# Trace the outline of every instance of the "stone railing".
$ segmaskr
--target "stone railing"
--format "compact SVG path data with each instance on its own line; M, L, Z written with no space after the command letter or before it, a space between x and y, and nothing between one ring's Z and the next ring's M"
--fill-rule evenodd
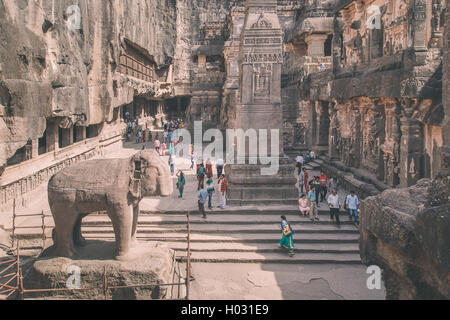
M290 69L287 73L282 73L282 88L297 84L305 77L311 74L315 74L322 73L326 71L332 70L332 57L324 56L315 57L309 56L302 56L304 57L297 58L294 63L294 67ZM324 69L320 66L323 65Z
M85 140L74 144L66 148L50 153L44 154L38 157L11 167L7 167L2 177L0 184L0 212L9 210L15 198L18 206L23 206L24 199L27 194L35 190L44 184L55 174L65 168L79 162L88 160L103 154L103 149L114 143L118 143L122 141L123 129L112 130L98 137Z
M321 66L322 64L325 69L325 70L333 68L332 67L332 57L328 56L320 56L316 57L308 56L303 56L302 59L303 67L305 71L305 75L307 75L323 71Z

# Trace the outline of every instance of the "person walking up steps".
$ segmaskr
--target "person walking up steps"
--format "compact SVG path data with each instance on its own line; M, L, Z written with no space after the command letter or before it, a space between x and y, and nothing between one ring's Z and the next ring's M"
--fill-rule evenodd
M219 180L221 176L223 171L224 165L224 160L222 159L218 159L216 162L217 176Z
M168 163L170 167L171 175L173 176L175 173L175 160L173 155L170 155L168 162Z
M193 151L190 156L191 162L191 166L190 168L191 170L194 169L195 161L195 155Z
M212 210L213 209L212 202L212 198L215 190L214 186L214 182L212 176L209 176L207 181L206 183L208 195L208 209Z
M304 162L304 156L303 158L302 154L299 154L296 158L296 167L298 168L298 172L300 172L302 169Z
M294 245L293 236L294 233L292 228L288 222L286 217L285 216L281 216L281 223L282 237L279 243L279 247L287 249L288 251L289 256L292 257L295 255L294 249Z
M331 192L333 193L329 195L328 200L328 204L330 208L330 214L331 220L337 219L336 220L336 222L339 227L340 225L340 216L339 218L341 205L336 189Z
M305 173L306 169L304 167L302 171L301 169L299 176L298 174L298 184L299 196L304 193L305 185Z
M210 159L208 158L206 162L206 175L207 177L211 177L213 176L213 172L212 163Z
M305 167L301 170L304 172L304 183L306 191L307 194L309 191L309 183L308 185L309 179L309 174Z
M321 172L320 177L319 175L320 191L320 202L324 202L326 200L326 196L328 192L327 188L328 186L328 178L324 172Z
M227 181L224 174L222 174L222 175L220 178L218 183L219 187L219 197L220 201L219 202L219 206L221 209L225 209L226 207L226 199L227 185Z
M208 196L208 192L205 190L203 185L201 185L200 188L200 190L197 197L198 198L198 202L199 212L202 213L204 219L206 219L207 218L205 210L205 206Z
M351 194L346 197L345 206L348 211L350 220L351 221L352 221L354 217L354 223L355 225L359 225L358 216L358 211L360 203L358 197L355 193L355 191L351 191Z
M317 197L317 193L314 186L311 189L308 194L308 199L310 203L310 210L312 214L310 216L311 221L317 220L317 221L321 220L319 218L317 204L316 206Z
M317 208L319 205L320 187L319 177L314 177L312 181L311 180L310 185L311 191L314 188L316 195L316 202Z
M183 198L184 189L186 182L186 180L183 171L180 170L177 174L178 179L177 182L177 188L179 191L179 198Z
M200 190L202 185L204 185L204 180L206 172L205 168L203 164L204 163L201 163L197 170L198 189L199 190Z

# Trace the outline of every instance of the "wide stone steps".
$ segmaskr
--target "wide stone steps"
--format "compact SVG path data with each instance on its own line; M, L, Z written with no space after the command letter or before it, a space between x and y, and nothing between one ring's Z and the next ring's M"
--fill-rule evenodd
M190 218L191 226L191 262L208 263L253 263L306 264L360 264L359 247L359 231L346 216L346 212L341 212L341 226L337 226L330 216L326 205L322 203L320 213L320 221L312 221L308 218L300 216L295 206L284 206L267 208L259 207L229 208L225 210L216 209L212 211L207 210L208 220L203 219L199 213L195 211L191 212ZM186 260L187 250L187 219L185 211L159 212L155 213L142 211L139 217L137 237L139 241L158 241L162 242L175 251L179 260ZM82 230L86 240L115 241L111 219L104 213L87 216L83 221ZM280 220L280 215L286 215L295 232L294 237L296 254L293 258L288 256L286 250L278 248L278 243L281 237ZM24 230L31 233L22 235L31 238L34 231L36 238L41 236L42 230ZM50 236L51 226L45 232Z
M278 249L280 253L258 253L228 252L216 252L212 253L206 252L191 252L191 262L194 263L198 262L207 263L268 263L291 264L357 264L361 262L358 254L343 254L321 253L296 253L294 257L289 257L284 250ZM179 257L184 261L186 261L186 253L185 253Z
M281 251L276 244L258 243L253 243L249 242L245 243L197 243L193 242L190 247L191 252L246 252L269 253L278 253ZM341 244L325 243L327 244L313 243L296 243L296 252L301 253L345 253L358 254L359 250L359 246L357 243ZM178 242L165 242L172 249L178 252L179 251L185 252L187 249L187 244Z
M279 216L282 215L268 217L267 215L256 216L254 215L239 215L223 214L220 212L207 212L208 216L207 221L202 218L200 214L196 213L191 214L190 219L191 225L222 225L224 226L229 224L234 225L262 225L267 224L271 225L275 224L279 225ZM172 226L181 225L186 226L187 220L186 215L159 214L161 215L139 215L139 225L163 225ZM291 224L300 223L307 225L309 224L320 225L328 224L335 225L335 221L331 220L329 214L320 216L320 221L312 222L309 218L300 216L298 212L287 214L283 212L286 216ZM92 215L83 219L83 225L103 225L106 223L110 223L110 219L105 215L98 216ZM341 222L342 225L354 225L349 220L344 218Z
M233 243L237 242L270 243L278 243L281 237L281 232L275 232L271 233L254 233L246 234L240 233L231 235L228 233L203 234L191 233L191 242L202 242L206 243L211 242ZM318 233L295 233L294 238L296 243L358 243L359 239L359 234L340 234ZM138 240L157 241L167 241L186 242L187 236L187 232L179 233L146 234L139 230L137 236ZM114 239L114 236L112 232L83 232L83 235L88 239Z
M197 225L191 226L191 232L200 234L217 233L225 232L229 234L250 233L280 233L278 224L269 224L253 226L254 225L232 225L206 224L204 225ZM340 228L330 225L312 225L314 224L305 225L301 223L290 223L295 233L351 233L358 234L358 230L354 227L350 225L345 225ZM139 225L138 230L139 233L181 233L186 232L186 225L159 225L155 226L151 225ZM83 232L86 233L92 232L99 233L103 233L114 232L111 224L107 222L103 225L98 224L90 225L88 223L83 225Z
M291 217L299 216L299 209L295 206L290 205L285 207L281 206L278 210L270 209L266 210L260 209L254 209L252 208L239 210L227 209L221 210L216 208L212 211L206 210L207 214L210 214L220 216L230 215L233 216L276 216L277 221L281 215L285 215L288 219ZM181 216L185 219L187 211L177 211L155 212L151 211L141 210L141 216L149 215L153 217L161 216L166 217L172 215L177 215ZM325 202L321 202L318 211L320 216L329 216L330 214L329 207ZM348 215L347 211L340 210L340 216L344 216ZM190 212L192 216L199 213L195 210Z

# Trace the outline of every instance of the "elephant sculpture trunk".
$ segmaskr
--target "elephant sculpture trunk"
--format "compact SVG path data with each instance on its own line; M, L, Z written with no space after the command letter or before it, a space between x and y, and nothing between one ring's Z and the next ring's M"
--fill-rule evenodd
M170 196L173 192L173 186L168 166L154 150L140 152L128 159L104 159L87 161L67 168L54 175L48 183L48 198L55 224L53 235L55 251L53 255L63 257L74 257L76 247L83 246L86 242L82 235L81 229L82 219L91 213L106 211L112 223L116 241L116 260L126 260L131 246L136 242L136 238L139 209L139 204L143 197L150 196Z

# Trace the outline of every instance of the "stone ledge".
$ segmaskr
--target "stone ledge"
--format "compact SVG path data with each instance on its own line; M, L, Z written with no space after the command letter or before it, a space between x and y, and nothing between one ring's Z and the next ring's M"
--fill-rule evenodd
M356 169L348 167L341 163L337 161L332 161L322 156L323 163L321 163L321 169L330 176L337 177L339 181L341 186L348 191L353 190L357 193L360 198L365 198L369 196L377 195L386 190L390 188L383 183L373 178L368 175L361 175Z
M76 258L72 259L56 257L51 257L53 247L48 248L35 263L27 274L24 281L25 289L40 289L67 288L66 282L71 275L67 273L67 267L72 266L80 267L81 276L80 288L92 288L92 290L45 293L29 293L24 297L31 298L52 299L56 296L63 299L80 300L104 300L104 268L106 267L108 286L124 286L150 284L156 283L163 284L168 284L173 282L174 261L173 256L174 252L162 243L154 242L141 243L130 252L134 258L128 261L120 261L114 260L115 242L88 241L88 245L80 250ZM156 285L145 288L112 289L108 291L108 298L115 300L142 300L165 299L170 298L170 287L163 287Z
M450 293L450 205L448 201L449 190L448 186L424 178L416 185L409 188L399 189L392 189L377 196L368 198L362 202L360 219L361 227L360 253L364 263L380 266L383 270L388 299L450 299Z

